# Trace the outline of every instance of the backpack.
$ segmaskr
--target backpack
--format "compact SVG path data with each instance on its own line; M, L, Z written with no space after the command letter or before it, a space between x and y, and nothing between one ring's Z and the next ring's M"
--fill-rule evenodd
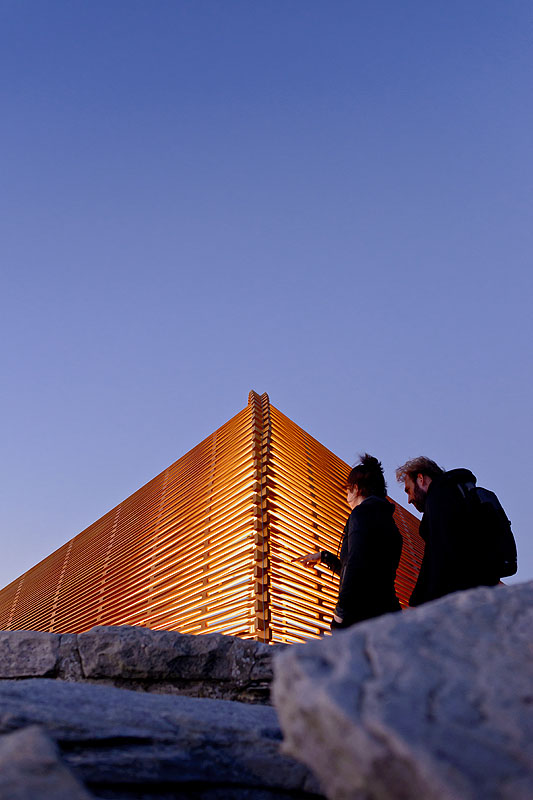
M517 553L515 540L511 528L511 524L498 498L495 493L482 487L478 487L473 483L458 483L458 488L468 504L473 524L480 534L485 555L485 561L499 578L514 575L517 571Z

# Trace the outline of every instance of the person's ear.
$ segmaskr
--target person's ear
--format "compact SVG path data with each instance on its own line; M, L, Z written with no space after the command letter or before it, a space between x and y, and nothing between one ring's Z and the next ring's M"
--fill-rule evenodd
M425 492L427 491L432 480L429 476L421 474L417 475L417 486Z

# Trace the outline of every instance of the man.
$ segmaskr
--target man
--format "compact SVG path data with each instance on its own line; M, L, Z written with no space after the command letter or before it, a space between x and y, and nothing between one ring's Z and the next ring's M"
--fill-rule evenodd
M399 482L404 482L408 499L423 515L420 525L420 534L425 542L425 551L418 579L410 599L410 606L417 606L455 591L467 589L482 585L497 585L500 576L495 573L494 560L480 529L479 519L473 514L471 505L467 501L465 487L475 485L477 478L467 469L456 469L446 472L433 461L425 457L418 457L407 462L396 470L396 476Z

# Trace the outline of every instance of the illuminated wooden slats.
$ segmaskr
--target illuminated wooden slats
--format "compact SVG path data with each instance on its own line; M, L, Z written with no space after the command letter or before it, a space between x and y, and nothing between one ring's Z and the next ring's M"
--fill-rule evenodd
M326 632L338 591L338 578L325 568L309 571L293 560L311 549L326 548L336 553L348 511L342 489L349 467L270 404L267 396L251 393L248 406L214 433L92 525L0 592L0 627L79 632L98 624L139 625L198 634L215 631L267 641L297 642ZM423 551L416 519L398 505L395 515L404 539L404 549L398 573L397 590L404 605L415 581Z
M24 581L24 575L11 583L0 593L0 630L9 630L11 626L13 617L13 612Z
M293 482L302 479L302 462L293 449L285 445L281 445L277 440L273 440L271 454L271 464L274 469L292 478L291 485L296 489L298 484ZM317 484L317 491L326 484L342 483L347 477L343 474L339 474L340 470L327 471L327 466L323 468L315 466L311 469L309 465L310 459L321 457L322 453L314 450L304 449L308 457L305 473ZM273 426L273 436L283 435L284 427L278 424ZM293 441L293 448L297 444L298 440Z
M62 571L65 557L69 549L69 542L47 559L47 563L42 562L33 568L33 580L25 579L22 589L18 597L13 611L10 629L15 629L25 627L41 630L41 626L48 626L53 611L55 591L51 591L49 587L55 588Z
M298 507L300 513L306 513L318 521L321 521L327 525L333 525L338 513L338 506L331 502L331 496L329 504L320 505L320 499L314 495L306 502L301 502L299 491L295 491L286 485L286 483L273 469L271 479L267 485L268 490L273 493L273 502L277 501L279 506L284 509L287 504Z
M209 581L216 577L213 565L222 563L222 569L228 572L239 562L233 551L241 546L243 531L248 533L248 540L252 540L253 499L252 456L251 435L244 441L245 451L238 459L230 451L228 464L223 465L212 482L209 499L202 498L204 509L199 520L194 524L194 514L198 515L198 503L187 502L190 519L180 519L180 525L188 526L188 533L176 564L176 574L161 591L161 573L165 581L165 569L173 558L166 541L163 546L167 552L163 555L163 563L156 564L160 573L154 571L153 580L154 595L152 602L150 624L162 627L158 610L168 604L170 594L179 612L172 615L171 625L187 632L199 632L215 625L220 630L221 620L217 611L218 605L213 609L211 594L215 592L219 603L225 586L218 579L214 588ZM242 602L242 598L233 590L235 597L221 598L225 610L235 608L235 602ZM245 623L241 622L236 627L243 626L242 634L250 635L251 611L248 612ZM206 559L212 566L207 574L205 566ZM247 563L251 558L251 546L248 546ZM228 487L223 481L229 479L233 486Z
M349 509L344 500L343 486L350 468L330 453L290 420L275 409L271 408L271 432L268 475L266 492L270 526L271 579L270 594L270 634L273 640L290 642L303 640L324 630L333 610L338 590L337 577L317 570L312 578L309 572L289 562L298 555L318 549L337 551ZM397 590L405 602L413 586L418 566L408 569L413 560L413 552L420 553L421 549L407 546L398 571ZM416 523L403 521L412 516L404 513L400 530L409 543L418 536Z
M177 555L163 567L152 573L151 578L152 591L155 593L160 585L167 581L170 574L175 580L176 571L180 563L180 559ZM204 568L192 565L190 567L182 568L179 573L181 582L185 580L189 576ZM233 557L233 551L221 550L214 549L210 551L210 558L213 559L217 553L220 556L227 552ZM249 548L251 555L251 544Z
M338 541L339 535L338 528L321 525L318 519L305 513L298 513L297 507L286 504L282 511L279 503L272 503L272 509L271 513L273 523L282 534L291 532L293 538L298 539L306 546L304 543L309 541L311 535L316 541L319 537L323 542L326 538L330 545ZM331 550L331 546L327 548Z
M221 474L217 474L217 483L216 484L211 481L206 481L202 487L195 485L194 490L184 491L167 492L167 496L163 508L163 517L170 515L175 516L177 508L179 509L181 517L196 516L199 504L205 507L208 503L206 496L206 490L213 484L209 494L211 499L231 494L231 489L236 486L241 482L250 481L249 473L242 468L238 470L228 470ZM222 485L221 487L217 485L222 480L226 480L230 481L230 485ZM248 463L251 457L248 454ZM166 510L170 504L169 511Z
M174 592L184 592L187 599L183 599L181 607L186 607L189 598L194 596L196 592L207 592L210 586L209 580L205 572L199 571L195 575L191 575L188 581L177 580L173 583L169 583L165 588L165 593ZM226 571L230 569L233 576L235 570L245 563L249 567L250 558L243 560L239 560L236 567L234 561L228 562L222 567L221 572L225 567ZM163 593L159 592L158 594L153 596L154 600L161 597ZM218 576L214 575L210 581L214 580Z
M168 529L170 542L163 535L162 547L169 550L166 558L176 566L183 562L178 540L188 539L187 523L198 529L198 539L189 551L189 557L203 562L210 551L225 563L235 562L230 547L225 547L222 536L230 521L239 532L238 545L242 546L241 528L247 526L249 543L246 556L249 572L253 551L253 508L239 511L238 505L251 506L254 488L252 459L253 448L249 409L245 409L233 421L192 451L118 507L118 524L113 528L115 512L111 512L72 541L81 540L81 552L71 551L70 565L64 566L63 553L54 554L27 574L32 588L19 602L19 615L15 614L13 627L32 627L45 630L49 627L51 612L55 610L55 630L78 630L89 627L97 621L101 623L126 624L136 617L146 622L153 596L149 596L149 589L158 593L158 604L166 602L158 583L160 570L154 571L165 552L159 557L157 534L162 527ZM8 619L16 589L6 587L2 595ZM180 606L181 598L173 588L173 606ZM222 599L222 608L231 610L231 598ZM251 612L247 612L245 632L249 635ZM202 500L202 519L198 522L198 498ZM214 538L204 547L201 542L206 536ZM185 580L184 591L190 593L190 584ZM61 574L61 588L53 579ZM244 522L235 520L235 509ZM216 591L219 597L223 587L217 584ZM220 505L212 509L218 498L222 498ZM209 585L202 595L209 597ZM227 480L233 480L233 487L228 488ZM182 530L172 530L178 522ZM235 490L241 481L244 488ZM219 463L213 463L218 452ZM199 573L205 572L205 563Z

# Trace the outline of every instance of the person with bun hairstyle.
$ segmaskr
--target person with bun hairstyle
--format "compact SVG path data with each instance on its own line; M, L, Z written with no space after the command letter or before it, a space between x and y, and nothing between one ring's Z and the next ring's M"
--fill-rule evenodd
M345 628L363 620L373 618L383 614L400 610L400 604L395 593L395 579L402 548L402 537L393 519L394 505L386 498L386 484L381 463L375 457L365 454L360 457L360 463L351 469L346 482L347 502L352 510L345 527L339 554L337 555L325 550L302 556L296 559L306 566L315 566L319 563L324 564L340 575L339 595L331 625L332 629Z

